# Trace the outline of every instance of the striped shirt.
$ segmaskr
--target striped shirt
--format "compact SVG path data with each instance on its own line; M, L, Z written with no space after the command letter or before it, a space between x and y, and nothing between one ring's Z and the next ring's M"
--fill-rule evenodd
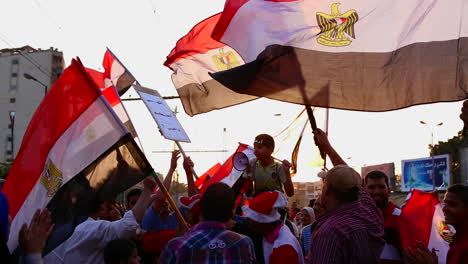
M209 263L218 264L228 264L255 263L255 250L252 240L248 237L225 229L225 224L218 222L202 222L191 229L182 237L175 238L168 242L160 256L159 263L171 264L180 263L205 264Z
M382 215L372 199L363 189L359 191L359 200L347 203L326 213L322 216L318 218L318 223L316 228L313 233L309 255L307 259L308 263L317 264L331 263L342 264L373 264L378 263L381 252L385 242L383 238L384 232L384 224Z

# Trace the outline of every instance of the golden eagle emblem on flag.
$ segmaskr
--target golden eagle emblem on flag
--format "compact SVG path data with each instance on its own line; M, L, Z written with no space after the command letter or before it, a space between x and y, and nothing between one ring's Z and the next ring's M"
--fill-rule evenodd
M222 71L230 69L240 65L239 61L236 56L236 54L232 51L225 52L223 47L219 49L219 52L221 52L217 55L213 55L212 58L215 64L218 71Z
M341 14L338 8L341 3L335 3L331 5L331 14L326 14L318 11L316 15L318 24L321 30L320 36L316 39L318 43L326 46L335 47L340 47L350 45L352 41L351 41L349 37L355 39L354 25L359 19L357 12L353 9Z
M437 228L439 234L444 240L445 241L449 243L453 242L453 238L454 234L450 228L445 222L446 221L440 221L440 223L438 224L436 224L436 230Z
M45 188L47 192L47 196L52 198L61 186L63 181L63 176L61 171L57 168L53 162L49 159L46 164L45 169L41 177L40 181L41 183Z

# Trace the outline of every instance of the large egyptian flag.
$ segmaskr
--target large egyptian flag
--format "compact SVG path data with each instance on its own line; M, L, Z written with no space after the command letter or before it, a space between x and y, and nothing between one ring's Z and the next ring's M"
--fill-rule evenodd
M54 84L36 111L26 131L18 154L12 166L3 189L11 207L9 211L12 221L8 245L11 251L17 247L19 231L23 223L29 223L36 209L47 207L51 212L56 229L74 221L77 216L87 216L94 207L104 201L114 198L117 194L140 181L152 171L151 167L131 136L102 95L98 88L89 77L79 61L73 60L71 64ZM56 245L66 237L55 238Z
M454 229L445 223L445 219L441 204L439 200L436 192L431 193L418 190L412 190L408 196L406 203L403 207L399 218L400 234L400 240L402 248L413 247L417 241L423 242L430 250L435 249L437 253L440 264L445 264L449 247L449 243L453 241Z
M213 38L234 48L248 64L212 76L221 83L237 92L295 103L326 107L370 111L384 111L425 103L460 100L467 97L468 82L468 6L465 0L438 1L434 0L320 0L227 0L221 17L213 33ZM330 100L325 100L316 94L324 88L329 90Z
M174 48L167 57L167 59L163 64L173 70L172 80L184 107L185 112L190 116L246 102L254 99L257 97L236 93L215 81L209 76L208 72L216 72L226 70L244 64L243 60L233 49L226 45L212 39L211 35L216 24L222 14L218 14L206 19L193 27L190 32L179 40Z

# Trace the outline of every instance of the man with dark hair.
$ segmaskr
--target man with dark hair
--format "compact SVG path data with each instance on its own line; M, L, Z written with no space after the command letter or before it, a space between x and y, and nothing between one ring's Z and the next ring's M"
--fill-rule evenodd
M377 264L384 244L383 235L383 217L369 194L362 189L361 177L356 171L348 166L330 144L325 133L318 128L314 133L314 138L317 146L329 156L335 167L327 172L321 196L319 200L324 209L324 214L317 219L318 223L312 237L310 251L307 259L308 263L365 264Z
M275 191L271 192L263 192L255 197L250 201L249 205L243 206L243 211L248 220L250 226L253 231L263 236L262 246L263 250L263 258L265 264L279 264L283 263L296 264L300 264L304 263L304 259L301 247L298 239L294 236L290 230L281 220L281 216L277 209L283 208L287 205L287 201L282 192ZM257 256L257 258L261 258L262 256Z
M446 223L454 226L456 233L454 236L453 241L450 245L450 249L447 256L447 264L461 263L468 260L468 187L460 184L455 184L448 188L444 198L444 205L443 210L445 217Z
M159 259L159 263L190 263L194 264L217 263L255 263L255 252L253 242L249 237L230 231L226 230L225 223L231 219L234 211L236 198L232 189L227 185L223 183L215 183L207 188L200 201L202 221L190 230L182 237L172 239L165 247Z
M128 239L116 239L118 240L113 240L108 243L104 249L104 258L105 264L140 264L140 258L138 255L136 244L132 240Z
M148 176L143 181L144 189L137 202L134 207L123 216L121 220L112 221L113 213L116 208L109 202L102 203L91 212L87 220L77 226L72 235L63 243L45 256L45 263L100 263L104 263L103 250L110 241L117 239L130 238L136 235L146 210L152 201L153 197L152 192L156 186L156 182L152 176Z
M389 263L401 263L400 233L399 228L398 221L401 211L393 202L389 200L390 195L389 178L385 173L376 170L370 172L365 176L364 187L381 211L384 218L384 238L386 242L380 258L380 263L384 264Z
M126 196L126 211L131 210L138 200L143 190L136 188L129 191Z
M169 209L169 205L165 197L159 189L155 195L156 197L153 202L151 206L146 211L141 225L144 230L149 231L174 230L177 230L178 222L176 214ZM177 167L177 162L180 157L180 151L176 150L172 152L170 167L169 171L164 179L163 184L169 192L171 188L172 179L174 172Z
M445 217L445 223L451 225L455 228L456 232L453 238L453 242L450 243L450 248L447 255L447 259L445 263L450 264L456 264L465 263L468 259L468 186L460 184L456 184L449 187L445 193L443 210ZM438 264L438 258L434 249L431 252L425 245L420 242L416 247L416 249L405 249L405 256L408 264Z

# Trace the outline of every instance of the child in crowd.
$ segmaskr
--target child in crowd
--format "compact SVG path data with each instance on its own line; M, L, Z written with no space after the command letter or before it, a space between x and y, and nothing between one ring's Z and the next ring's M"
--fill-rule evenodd
M266 191L279 191L285 193L290 197L294 195L294 189L290 174L290 169L291 165L286 159L281 163L275 161L272 156L275 146L274 138L269 135L265 134L260 134L255 139L254 143L255 155L257 160L252 168L249 168L250 173L252 173L251 177L252 181L248 189L247 194L252 194L252 190L254 196Z

